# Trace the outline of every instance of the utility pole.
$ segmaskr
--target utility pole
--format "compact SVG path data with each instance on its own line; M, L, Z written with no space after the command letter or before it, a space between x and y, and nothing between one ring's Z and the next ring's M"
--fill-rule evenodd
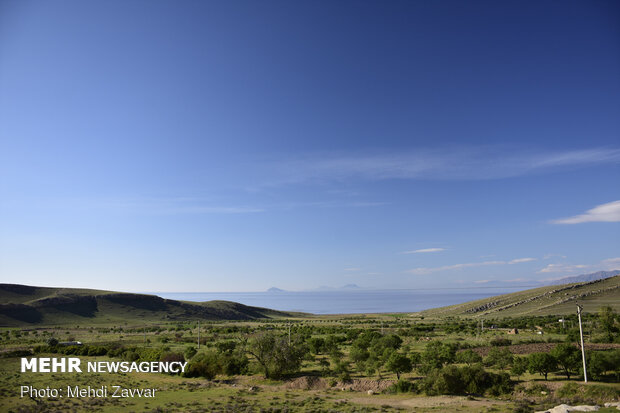
M577 305L577 310L579 323L581 348L583 365L584 375L584 383L587 383L586 360L585 353L584 341L583 338L583 333L581 315L583 307L578 304Z
M383 320L381 320L381 335L385 334L384 333L383 326Z
M197 346L199 350L200 348L200 321L198 321L198 333Z
M291 324L289 320L288 327L288 345L290 348L291 342Z
M146 336L146 325L143 329L144 335L144 345L146 346L147 341Z
M485 320L481 319L481 332L485 331L484 330L484 321Z

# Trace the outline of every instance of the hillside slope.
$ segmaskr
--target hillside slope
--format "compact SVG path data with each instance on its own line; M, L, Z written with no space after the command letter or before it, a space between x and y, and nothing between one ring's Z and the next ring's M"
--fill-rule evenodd
M12 284L0 284L0 326L43 325L52 325L84 323L100 324L120 322L148 322L201 319L208 320L248 320L262 318L287 317L294 316L294 314L256 307L252 307L233 302L223 301L212 301L200 303L171 300L152 295L114 292L110 291L62 288L37 287Z
M420 315L431 317L460 316L483 317L513 317L527 315L548 315L555 314L560 315L576 312L576 302L584 306L584 312L596 312L600 307L608 305L620 312L620 276L613 277L588 282L542 287L478 300L456 305L423 311Z

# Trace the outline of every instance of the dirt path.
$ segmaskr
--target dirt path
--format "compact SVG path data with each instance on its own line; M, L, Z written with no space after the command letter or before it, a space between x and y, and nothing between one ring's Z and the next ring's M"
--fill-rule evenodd
M473 400L463 396L425 396L404 398L400 397L368 396L359 396L346 399L351 402L362 405L389 405L395 407L401 407L409 409L432 408L441 407L445 409L453 409L462 407L469 408L475 408L477 411L487 407L496 406L504 406L509 403L498 400L490 400L482 398Z

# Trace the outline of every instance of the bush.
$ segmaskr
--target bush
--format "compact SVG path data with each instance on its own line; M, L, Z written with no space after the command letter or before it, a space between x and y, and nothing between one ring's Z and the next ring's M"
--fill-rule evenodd
M458 367L452 365L439 369L432 370L428 376L420 381L420 389L430 396L434 395L447 394L457 395L464 394L483 394L487 391L493 395L497 395L507 393L511 391L513 386L508 374L504 373L500 374L496 374L485 371L480 365Z
M588 384L585 388L583 395L586 400L593 403L603 403L610 400L617 400L620 396L620 390L608 386L602 385Z
M162 354L159 361L164 362L184 362L185 360L184 355L180 353L176 352L170 352L170 351Z
M218 354L212 351L198 354L188 363L184 376L188 377L203 377L209 380L215 378L218 374L222 372L222 366Z
M192 346L188 346L185 351L184 354L186 360L190 360L197 352L196 348Z
M23 350L16 350L8 351L0 353L0 358L4 358L23 357L31 356L34 354L29 350L21 349Z
M496 337L490 340L490 344L493 346L508 346L512 344L512 342L510 339L503 337Z
M571 383L567 383L557 390L556 396L561 399L571 399L577 395L581 392L581 388L578 384L574 382L569 382Z
M386 389L386 392L393 394L398 393L405 393L414 392L415 388L413 384L409 381L405 380L399 380Z
M249 359L243 354L238 352L234 352L234 353L221 356L222 362L222 372L229 376L244 374L248 372Z
M620 381L620 349L616 349L611 351L595 351L587 353L587 367L588 375L593 378L600 379L608 372L614 372L616 381Z

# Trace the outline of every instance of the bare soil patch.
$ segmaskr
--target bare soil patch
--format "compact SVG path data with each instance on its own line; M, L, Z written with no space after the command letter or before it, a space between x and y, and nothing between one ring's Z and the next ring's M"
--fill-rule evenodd
M345 391L367 392L367 391L371 390L376 393L382 392L384 390L395 382L391 380L353 379L345 382L338 381L333 388ZM323 390L332 388L326 379L314 376L303 376L284 383L284 389L309 390Z

